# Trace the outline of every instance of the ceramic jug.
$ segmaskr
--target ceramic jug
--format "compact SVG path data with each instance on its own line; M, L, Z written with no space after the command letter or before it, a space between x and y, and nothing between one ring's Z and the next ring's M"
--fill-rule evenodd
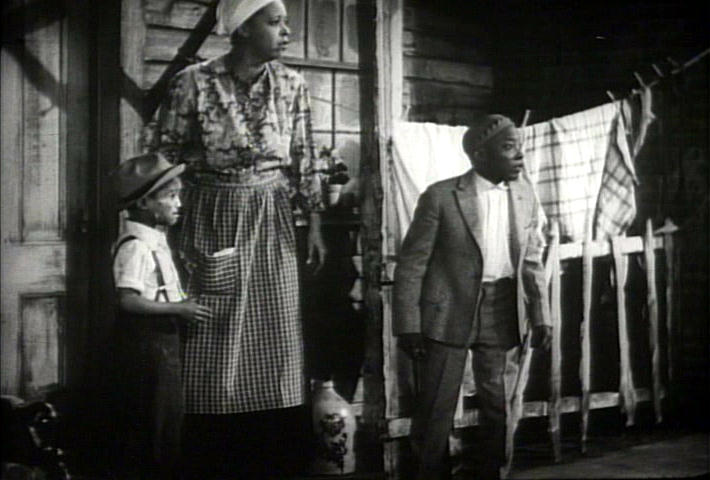
M327 475L339 475L353 473L355 469L354 441L356 426L356 422L350 404L346 401L336 392L332 381L313 381L313 409L312 414L313 428L316 438L315 456L311 469L312 474Z

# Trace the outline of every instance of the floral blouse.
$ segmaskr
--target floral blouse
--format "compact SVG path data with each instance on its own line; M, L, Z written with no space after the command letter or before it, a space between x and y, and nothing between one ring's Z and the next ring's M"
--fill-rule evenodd
M311 127L309 95L305 82L299 74L278 62L270 62L253 83L246 82L233 75L225 63L225 55L189 67L178 73L172 81L168 97L146 129L146 147L152 151L160 150L174 163L185 163L190 171L232 174L250 170L254 172L282 168L288 177L292 197L297 205L307 211L320 211L324 209L320 174L316 168Z

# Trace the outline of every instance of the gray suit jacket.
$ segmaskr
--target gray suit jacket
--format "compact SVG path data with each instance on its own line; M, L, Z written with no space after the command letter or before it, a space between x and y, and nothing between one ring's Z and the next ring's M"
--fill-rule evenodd
M478 301L484 261L481 254L482 223L473 170L465 174L433 184L420 196L413 220L403 242L395 271L393 309L393 334L420 333L431 339L457 346L466 346ZM512 218L511 253L517 276L518 288L518 306L519 330L521 337L526 330L526 318L534 325L550 325L549 308L542 259L544 244L539 227L538 206L531 183L522 177L509 183L510 209Z

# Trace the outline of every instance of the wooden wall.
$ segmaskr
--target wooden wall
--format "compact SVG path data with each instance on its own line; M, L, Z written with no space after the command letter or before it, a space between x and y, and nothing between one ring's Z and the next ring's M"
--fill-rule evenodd
M493 86L493 76L487 53L488 44L486 32L482 28L481 19L471 14L469 7L463 7L454 1L445 8L440 4L421 0L404 0L404 25L402 42L403 60L403 117L411 121L428 121L442 124L461 125L468 123L475 114L488 110Z

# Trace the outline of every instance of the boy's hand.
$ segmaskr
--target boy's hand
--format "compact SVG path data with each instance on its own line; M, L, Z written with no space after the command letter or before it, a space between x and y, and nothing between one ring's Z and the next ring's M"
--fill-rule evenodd
M192 300L188 299L177 304L178 308L178 315L185 321L185 325L191 327L203 324L211 318L212 312L210 308L206 306L197 303Z

